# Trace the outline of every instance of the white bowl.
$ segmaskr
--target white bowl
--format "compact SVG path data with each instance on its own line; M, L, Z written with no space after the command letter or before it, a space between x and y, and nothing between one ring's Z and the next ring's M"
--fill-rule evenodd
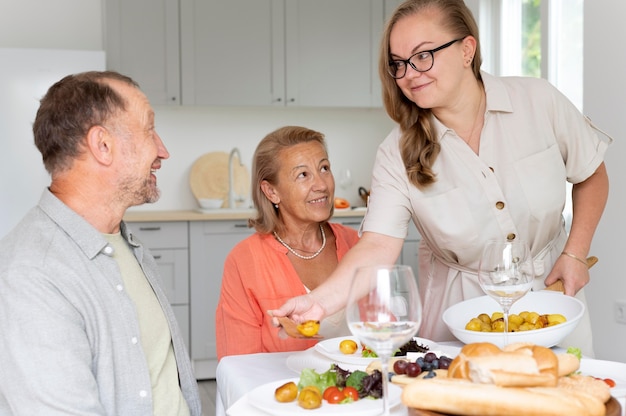
M217 209L221 208L223 203L223 199L198 198L198 202L203 209Z
M582 317L586 306L576 298L564 295L560 292L546 291L532 291L512 305L510 313L519 313L524 311L535 312L542 314L561 314L565 316L566 322L545 328L518 332L508 332L508 343L523 342L548 347L555 346L574 330ZM502 332L482 332L466 330L465 326L470 320L482 313L486 313L491 316L493 312L502 311L501 307L495 300L488 296L483 296L461 302L450 307L444 312L442 319L455 337L466 344L480 342L490 342L502 348L504 343Z

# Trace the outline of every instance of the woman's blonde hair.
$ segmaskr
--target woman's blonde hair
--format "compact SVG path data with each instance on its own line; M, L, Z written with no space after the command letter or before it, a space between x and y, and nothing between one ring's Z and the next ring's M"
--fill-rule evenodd
M249 221L249 226L254 228L259 233L283 232L284 225L279 216L278 210L262 191L261 186L262 182L266 181L274 185L278 183L278 173L280 169L278 154L283 150L298 144L314 141L319 142L327 153L326 142L322 133L301 126L285 126L270 133L260 141L253 156L252 177L252 199L258 215Z
M431 9L439 10L443 14L442 23L445 29L453 33L453 38L463 38L472 35L476 40L476 49L472 64L473 71L477 80L482 81L480 70L482 62L479 39L478 27L472 14L465 4L463 0L405 0L394 12L386 24L381 43L379 61L379 74L382 86L383 103L389 116L400 125L401 133L400 150L407 174L410 182L418 188L422 188L435 182L436 176L432 169L434 162L440 151L440 145L437 140L431 121L431 110L421 108L404 96L393 77L388 72L389 61L391 57L389 44L390 34L394 26L400 19Z

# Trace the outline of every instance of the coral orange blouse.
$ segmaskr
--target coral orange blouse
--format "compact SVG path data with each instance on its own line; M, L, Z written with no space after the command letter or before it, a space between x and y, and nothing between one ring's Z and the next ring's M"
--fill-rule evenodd
M267 311L279 308L290 298L307 293L307 289L301 281L287 256L287 249L270 234L255 233L235 246L226 258L219 301L216 312L216 334L218 359L228 355L233 355L253 353L303 350L315 345L316 340L284 339L279 338L277 328L272 325ZM336 238L337 257L339 261L358 240L358 234L354 229L335 223L329 223Z

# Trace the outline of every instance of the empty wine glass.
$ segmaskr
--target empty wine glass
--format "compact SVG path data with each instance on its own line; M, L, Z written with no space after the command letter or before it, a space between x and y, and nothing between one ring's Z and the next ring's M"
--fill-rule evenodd
M383 415L389 416L388 383L388 364L390 358L397 349L409 341L416 333L421 323L422 311L416 281L410 266L400 265L359 267L355 272L350 289L346 309L346 319L351 332L364 344L377 353L382 365L383 401Z
M478 279L481 287L486 294L490 296L500 304L503 310L504 330L504 347L508 344L509 323L508 319L511 306L531 289L534 277L533 261L528 245L521 240L509 241L489 240L485 247L479 264Z

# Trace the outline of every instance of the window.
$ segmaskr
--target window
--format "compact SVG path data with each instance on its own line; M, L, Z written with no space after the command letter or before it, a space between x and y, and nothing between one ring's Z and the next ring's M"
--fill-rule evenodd
M495 75L519 75L541 77L548 80L567 96L582 110L583 26L583 0L480 0L478 13L484 64L483 69Z

